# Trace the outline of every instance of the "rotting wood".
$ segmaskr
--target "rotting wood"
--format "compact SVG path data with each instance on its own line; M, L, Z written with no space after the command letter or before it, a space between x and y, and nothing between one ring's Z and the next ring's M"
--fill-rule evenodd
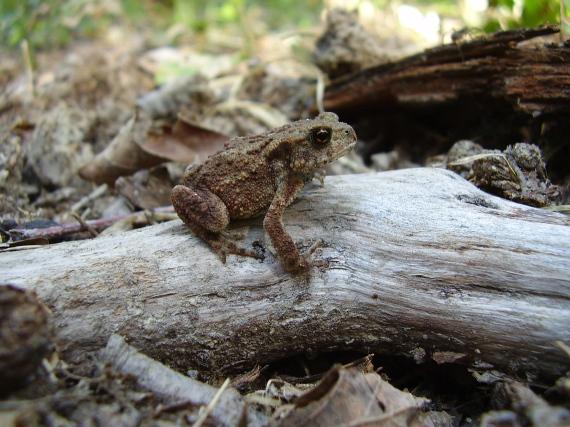
M563 215L524 206L489 196L450 171L426 168L328 178L324 188L310 185L285 213L284 224L295 240L307 247L319 237L325 242L313 257L329 259L329 266L289 275L269 252L264 262L231 255L224 266L216 254L177 221L87 241L65 243L16 253L0 253L0 274L4 282L34 290L53 311L60 349L70 359L103 347L111 334L120 333L138 350L182 371L191 367L215 374L241 370L294 354L346 349L377 353L430 354L449 352L465 355L457 360L471 366L552 378L568 370L570 362L554 341L570 342L570 221ZM251 226L244 246L262 238L261 219L236 224Z
M565 46L551 46L539 49L535 46L519 48L516 43L536 37L560 32L558 26L546 25L541 27L497 33L486 37L478 37L472 40L440 46L402 60L370 68L335 80L327 89L324 104L326 111L342 111L352 109L389 108L394 105L416 107L423 105L434 105L456 101L466 96L509 100L515 109L527 113L553 113L570 111L570 49Z
M488 149L498 148L504 149L507 145L522 142L537 144L543 149L547 158L551 179L561 182L568 173L567 159L570 155L570 147L567 136L570 132L570 44L558 44L518 43L537 36L556 33L560 29L552 24L540 27L502 32L433 48L413 56L348 75L333 81L326 89L324 109L335 112L354 127L360 139L366 142L361 151L365 158L375 153L396 150L406 155L408 159L421 164L429 157L446 152L457 141L466 139L478 142Z

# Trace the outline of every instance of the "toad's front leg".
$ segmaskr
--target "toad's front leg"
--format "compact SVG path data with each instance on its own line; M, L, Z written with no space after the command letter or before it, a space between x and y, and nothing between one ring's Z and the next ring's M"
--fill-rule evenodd
M187 227L196 235L208 243L216 252L221 258L223 263L226 263L226 254L234 254L251 257L264 260L264 256L254 251L239 247L235 244L224 237L221 233L228 225L230 220L230 216L226 206L220 198L208 190L194 190L182 185L176 185L172 191L171 197L174 209Z
M302 189L305 183L302 177L296 176L290 176L285 179L276 192L264 220L263 225L271 240L283 264L288 271L294 271L314 265L320 265L320 263L312 263L308 261L308 258L320 244L321 240L317 241L305 255L300 255L293 240L284 227L282 220L282 216L286 207L294 200Z

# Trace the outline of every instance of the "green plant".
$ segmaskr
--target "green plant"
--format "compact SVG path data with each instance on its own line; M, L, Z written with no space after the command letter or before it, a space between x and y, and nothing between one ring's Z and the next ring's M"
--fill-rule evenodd
M95 3L88 0L66 0L45 2L40 0L2 0L0 8L0 34L10 48L17 45L25 38L33 48L41 48L66 44L75 36L88 37L108 26L111 21L120 11L120 7L112 8L115 3Z
M538 26L547 22L552 23L560 22L560 0L489 0L490 19L485 23L485 31L492 31L502 29Z

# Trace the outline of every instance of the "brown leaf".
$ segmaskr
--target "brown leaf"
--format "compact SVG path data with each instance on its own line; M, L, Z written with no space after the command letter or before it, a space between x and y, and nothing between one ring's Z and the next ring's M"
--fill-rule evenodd
M144 114L137 111L119 132L107 148L96 156L91 162L85 165L79 170L79 174L83 179L100 184L105 183L109 185L114 185L116 179L120 176L130 175L140 169L147 168L157 165L165 161L165 159L147 152L140 147L139 143L146 138L147 132L150 126L150 118Z
M278 425L283 426L294 426L301 425L322 426L341 425L376 426L380 425L393 426L433 426L433 422L429 418L422 416L421 408L427 403L427 399L415 397L409 393L402 392L381 379L379 375L375 373L363 374L355 369L342 369L337 366L332 368L318 385L313 389L300 397L295 404L295 409L288 414Z
M176 161L185 163L200 162L210 155L220 150L229 137L214 131L207 129L181 116L173 126L165 126L162 133L150 130L151 119L144 111L137 111L119 132L108 147L100 153L89 163L83 166L79 171L80 176L86 180L113 185L118 177L130 175L139 170L152 167L167 161Z
M456 363L469 356L463 353L459 353L446 351L433 352L432 358L435 362L439 364L450 363Z
M229 140L229 136L206 128L189 119L179 115L176 123L172 126L167 125L163 127L163 132L157 132L151 131L145 141L140 144L140 147L147 152L169 160L185 163L197 163L202 161L210 155L215 153L223 148L223 144Z
M13 242L8 243L8 247L12 248L17 247L35 245L47 245L49 244L49 240L43 237L35 237L33 238L32 238L20 240Z

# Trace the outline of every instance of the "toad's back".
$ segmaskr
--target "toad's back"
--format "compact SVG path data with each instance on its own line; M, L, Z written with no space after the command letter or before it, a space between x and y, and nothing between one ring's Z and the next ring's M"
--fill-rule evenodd
M185 185L190 188L201 189L208 189L223 201L232 219L241 219L253 217L265 211L271 202L277 186L277 174L272 164L262 161L262 155L256 151L250 152L242 145L224 150L212 156L202 164L190 167L187 171L185 179Z

